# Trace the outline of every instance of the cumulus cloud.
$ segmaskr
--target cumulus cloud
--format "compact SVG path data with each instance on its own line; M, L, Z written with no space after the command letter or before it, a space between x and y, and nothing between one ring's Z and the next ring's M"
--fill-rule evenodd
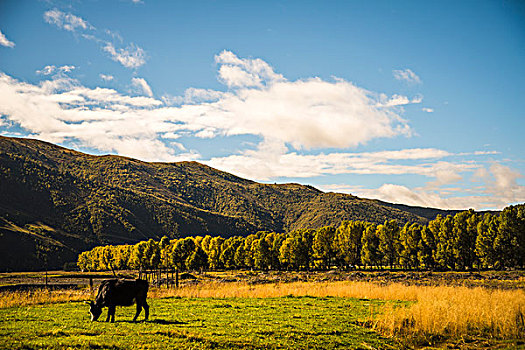
M280 74L275 73L272 67L267 63L260 59L242 59L238 57L230 51L225 50L215 57L216 63L220 65L219 74L219 79L229 87L259 87L281 81L285 81L284 77Z
M60 28L69 31L73 32L77 29L86 29L93 28L88 22L81 18L70 13L66 13L59 10L55 8L55 9L47 11L43 14L44 19L47 23L55 25Z
M142 78L134 78L132 83L145 96L130 96L108 88L90 88L67 76L68 68L49 66L41 70L50 73L38 84L25 83L0 72L0 123L21 127L28 135L56 143L73 142L78 146L154 161L174 161L200 158L197 151L187 149L182 140L188 137L211 138L218 136L248 135L255 136L259 143L237 153L205 160L209 165L253 179L264 180L287 177L311 177L343 174L418 175L429 179L426 187L413 189L390 186L370 190L360 189L359 194L375 194L378 199L391 200L396 193L410 204L446 207L459 206L460 199L449 199L442 186L464 180L467 173L475 173L479 182L491 185L485 190L480 190L479 198L497 197L509 200L523 198L523 186L518 185L520 174L497 163L486 170L475 161L453 161L458 157L487 156L495 151L453 154L436 148L420 148L371 152L352 152L347 149L378 138L410 136L412 131L407 120L402 117L402 105L408 103L418 103L422 97L388 96L368 91L342 79L325 80L318 78L309 78L292 81L275 72L267 63L258 59L242 59L227 50L215 57L220 79L227 87L226 91L190 88L182 96L154 98L148 83ZM249 81L229 76L221 77L220 72L223 66L235 67L254 77ZM439 198L448 200L439 203Z
M423 110L421 111L423 111L427 113L433 113L434 111L434 109L426 107L425 107L421 109Z
M250 134L259 135L265 138L269 137L290 144L296 149L326 147L352 147L378 137L391 137L402 134L410 135L409 123L392 109L377 106L377 102L369 92L345 81L324 81L318 78L291 82L283 81L274 83L264 88L254 89L242 89L235 93L225 95L219 100L206 106L208 111L207 115L218 122L214 128L220 127L226 135Z
M354 188L353 193L358 196L366 198L377 199L388 202L416 206L429 207L447 209L464 210L474 208L479 205L483 206L488 204L489 199L482 196L469 196L445 198L436 192L426 191L419 189L411 189L405 186L393 184L385 184L376 189L368 189Z
M411 70L409 69L404 69L400 70L393 70L393 74L395 78L395 79L406 82L412 84L419 84L422 82L419 76Z
M138 91L150 97L154 96L151 88L148 84L145 79L141 78L132 78L132 84L136 89L137 87Z
M240 67L256 77L252 80L258 82L257 86L241 81L225 83L233 89L226 92L198 89L188 89L183 97L175 98L164 96L165 103L181 105L171 109L172 117L188 125L196 137L210 137L220 135L258 135L264 140L270 140L292 146L296 149L308 149L326 147L345 148L363 144L374 138L410 135L411 131L407 121L400 116L398 109L378 104L381 97L342 79L327 81L317 78L289 81L278 74L266 63L260 60L241 59L229 51L217 55L216 61L219 65L219 71L225 65Z
M29 131L32 136L52 142L62 142L73 139L79 145L104 151L108 151L148 160L181 160L180 156L157 137L157 129L155 118L146 117L152 108L157 107L163 103L150 97L132 97L120 94L116 90L100 88L90 89L67 77L59 77L41 82L38 86L18 81L4 74L0 74L0 114L7 116L8 120ZM194 154L182 157L193 159L198 155Z
M148 137L161 141L163 133L174 133L203 138L209 138L221 135L255 135L262 138L261 149L270 144L280 149L292 147L298 150L326 147L345 148L363 144L375 138L410 135L411 130L407 122L394 107L378 104L383 97L356 86L350 82L340 79L327 81L317 78L289 81L261 59L241 59L231 52L224 51L215 57L219 71L225 65L237 67L255 76L258 86L227 82L231 90L226 92L191 88L178 100L179 106L167 105L159 100L151 98L152 90L143 78L134 78L133 82L146 96L132 97L120 94L114 90L101 88L88 88L62 74L43 81L38 85L25 84L4 74L1 81L5 96L12 95L14 100L7 101L0 112L29 131L52 140L63 140L67 138L90 138L82 133L86 130L98 128L105 135L116 134L130 127L121 127L121 121L135 120L140 134L145 130L149 130ZM163 151L154 153L158 160L169 160L173 154L168 151L163 143L156 143ZM42 69L44 75L59 71L66 72L66 66L59 67L49 66ZM37 123L28 111L28 106L37 106L40 102L45 107L32 110L41 122ZM48 130L44 125L61 125L57 130Z
M15 43L7 39L5 35L0 31L0 45L5 47L9 47L11 48L15 47Z
M219 69L219 76L224 83L230 87L244 87L261 86L261 82L259 77L255 74L250 73L237 66L225 65Z
M519 172L499 163L494 163L488 167L478 167L472 176L470 181L483 181L484 185L473 189L458 187L449 189L445 188L437 188L432 185L416 188L411 188L402 185L386 183L375 189L368 189L358 186L350 186L342 184L337 184L321 186L322 190L351 193L360 197L383 200L388 202L418 206L462 210L472 208L478 210L501 209L509 204L525 202L525 186L519 185L516 180L523 177ZM466 195L456 195L459 193L466 193Z

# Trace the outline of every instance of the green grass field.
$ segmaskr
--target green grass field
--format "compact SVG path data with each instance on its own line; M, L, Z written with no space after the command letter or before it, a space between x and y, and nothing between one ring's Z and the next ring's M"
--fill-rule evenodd
M384 301L331 297L326 298L310 297L284 297L280 298L190 298L149 299L151 309L150 320L146 322L131 323L135 307L118 307L115 323L90 322L87 304L75 302L0 309L0 349L78 348L95 349L164 349L168 348L183 349L281 349L289 348L304 349L350 349L391 348L395 344L371 330L358 325L358 321L367 319ZM105 320L106 310L100 318ZM138 319L143 320L143 313Z

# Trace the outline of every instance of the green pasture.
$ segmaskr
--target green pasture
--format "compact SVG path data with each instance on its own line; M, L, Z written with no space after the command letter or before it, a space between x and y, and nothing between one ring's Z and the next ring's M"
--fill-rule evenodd
M151 308L150 321L131 323L135 307L117 307L116 323L90 322L87 305L78 302L0 309L0 349L222 349L365 349L378 348L382 349L395 347L393 342L380 336L372 330L359 325L361 321L368 319L385 301L329 297L325 298L305 297L284 297L280 298L182 298L153 299L148 300ZM105 320L106 308L100 319ZM144 320L142 313L138 320Z

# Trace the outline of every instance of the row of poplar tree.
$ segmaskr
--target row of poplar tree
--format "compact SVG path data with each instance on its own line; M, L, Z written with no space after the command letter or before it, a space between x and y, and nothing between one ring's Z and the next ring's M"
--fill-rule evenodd
M459 270L478 268L525 268L525 205L509 206L498 214L486 213L482 215L471 210L445 217L438 216L426 225L414 223L401 226L393 219L379 225L361 221L344 221L338 228L329 226L318 229L302 229L287 233L261 232L244 237L234 236L229 238L206 236L189 237L171 240L164 236L159 242L152 239L132 245L100 246L80 254L78 261L79 268L84 271L116 270L135 269L140 271L177 270L205 270L250 268L263 270L272 269L298 270L303 269L327 269L336 266L344 268L384 268Z

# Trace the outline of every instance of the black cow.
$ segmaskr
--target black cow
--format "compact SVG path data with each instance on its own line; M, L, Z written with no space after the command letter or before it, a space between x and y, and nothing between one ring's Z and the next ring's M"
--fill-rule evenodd
M96 321L102 313L102 307L108 307L108 314L106 320L107 323L111 319L112 323L115 319L115 312L116 306L130 306L136 302L136 313L133 319L134 323L144 307L145 315L145 320L147 320L149 315L149 307L146 301L148 288L148 282L140 279L111 279L102 281L99 287L97 296L94 303L93 301L85 302L90 305L91 321Z

